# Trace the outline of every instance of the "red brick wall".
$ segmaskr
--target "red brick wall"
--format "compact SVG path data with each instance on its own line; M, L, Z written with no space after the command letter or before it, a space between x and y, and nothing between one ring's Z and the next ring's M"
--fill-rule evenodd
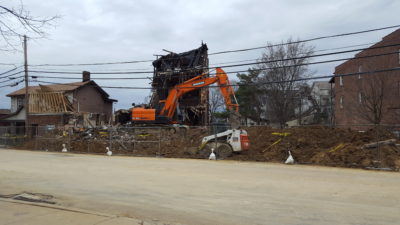
M400 108L400 71L394 71L390 72L386 72L349 76L343 76L343 85L340 85L340 77L335 77L335 122L337 126L352 127L358 129L362 129L356 124L370 124L371 122L365 119L365 115L364 108L359 101L359 94L363 95L366 93L371 95L372 85L377 88L377 83L382 82L384 85L384 91L385 95L382 108L383 115L382 124L399 124ZM335 75L359 72L360 65L362 72L386 69L400 67L399 51L400 46L394 46L384 48L364 50L356 55L356 57L381 54L393 52L397 52L397 54L360 59L349 60L335 68ZM400 43L400 29L384 37L382 41L373 46L382 46ZM341 98L344 100L341 108Z
M67 123L67 116L65 115L30 115L29 118L29 123L32 124L36 124L39 126L52 125L61 126Z

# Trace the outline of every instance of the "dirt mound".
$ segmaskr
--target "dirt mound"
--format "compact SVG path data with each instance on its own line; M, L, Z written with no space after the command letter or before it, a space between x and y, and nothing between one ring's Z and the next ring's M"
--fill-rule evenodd
M289 149L296 162L300 164L312 164L332 166L365 168L366 167L379 167L400 168L400 148L395 145L383 145L378 148L363 148L364 144L395 138L391 132L383 129L373 129L363 132L344 129L314 126L316 127L308 127L284 129L274 129L267 127L246 127L250 140L251 146L249 150L233 155L228 159L246 161L253 161L284 162L288 156ZM121 155L184 158L201 158L197 151L203 137L211 134L207 128L193 128L189 129L181 129L175 133L168 129L145 130L141 132L122 131L114 132L112 136L103 136L94 134L94 138L76 136L66 137L59 136L51 138L37 139L25 143L21 148L38 150L61 151L63 143L66 143L70 152L106 154L106 147L110 147L115 155Z
M267 129L264 127L251 127L246 129L249 134L251 142L251 150L234 156L233 159L241 160L260 161L284 162L288 156L288 151L290 150L297 163L306 164L312 164L349 167L371 167L375 166L396 168L396 160L400 160L400 151L399 147L386 145L378 148L364 149L363 146L368 143L393 138L393 134L385 130L369 130L365 132L361 132L343 129L320 127L312 127L285 129Z

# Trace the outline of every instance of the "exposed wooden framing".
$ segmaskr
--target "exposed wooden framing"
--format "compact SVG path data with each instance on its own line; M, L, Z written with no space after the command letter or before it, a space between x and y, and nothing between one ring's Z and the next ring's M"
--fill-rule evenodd
M70 112L72 108L72 106L68 99L64 95L62 92L38 92L36 93L31 93L29 97L30 99L29 109L31 113L51 113Z
M65 99L66 101L64 94L61 99L62 99L63 107L64 107L64 111L67 111L66 103Z

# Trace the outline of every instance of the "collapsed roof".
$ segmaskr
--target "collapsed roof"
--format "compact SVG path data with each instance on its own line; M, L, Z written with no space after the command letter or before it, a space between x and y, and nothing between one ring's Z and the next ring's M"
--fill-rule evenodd
M168 97L169 90L175 86L203 73L208 71L208 49L206 44L202 44L199 48L189 51L181 53L174 53L172 52L153 61L154 71L152 86L153 90L152 97L150 103L152 107L159 111L163 107L163 103L160 103L160 100L164 100ZM208 107L208 93L207 89L202 89L200 90L196 90L189 93L182 97L179 101L179 110L185 123L189 125L205 125L209 122Z
M172 72L170 71L178 72L182 70L189 69L197 69L202 70L202 66L203 68L206 60L208 65L208 55L207 53L208 49L206 44L202 44L199 48L189 51L177 54L178 53L171 53L167 55L161 57L153 62L154 69L159 72Z
M40 92L44 92L42 91L45 90L48 92L70 92L81 88L85 86L91 86L98 90L102 96L106 101L116 102L118 100L110 99L108 94L98 85L93 80L89 80L89 81L60 84L45 85L31 86L28 87L28 94L32 94ZM18 90L8 94L6 96L10 97L19 96L25 95L25 88L22 88Z

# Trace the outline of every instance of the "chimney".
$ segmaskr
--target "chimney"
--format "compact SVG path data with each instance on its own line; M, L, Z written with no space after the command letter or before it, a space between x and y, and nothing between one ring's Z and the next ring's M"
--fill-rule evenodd
M82 82L90 81L90 72L88 71L83 71L82 74Z

